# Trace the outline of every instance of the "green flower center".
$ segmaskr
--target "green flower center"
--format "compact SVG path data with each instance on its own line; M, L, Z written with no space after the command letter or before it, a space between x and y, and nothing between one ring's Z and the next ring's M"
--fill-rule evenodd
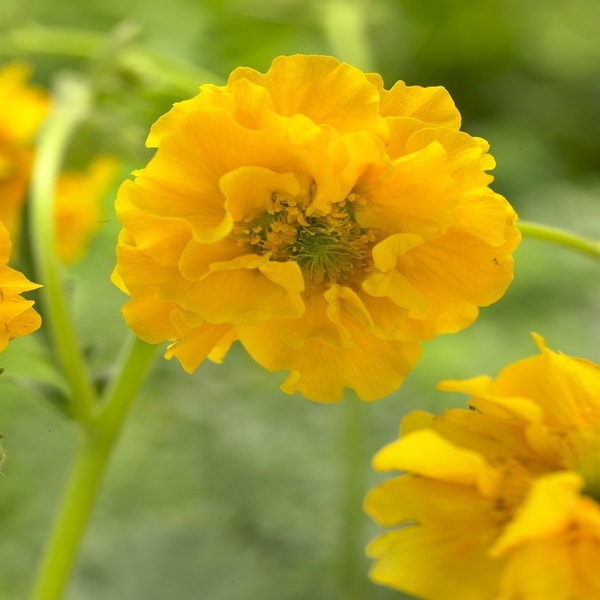
M363 228L357 222L355 216L355 204L360 201L353 195L333 205L330 214L318 216L311 215L294 200L273 194L272 207L263 214L246 218L243 222L236 224L233 230L233 237L239 245L252 247L257 254L271 253L273 261L297 261L308 284L312 286L335 283L348 284L358 284L371 267L371 250L376 241L382 237L372 230Z

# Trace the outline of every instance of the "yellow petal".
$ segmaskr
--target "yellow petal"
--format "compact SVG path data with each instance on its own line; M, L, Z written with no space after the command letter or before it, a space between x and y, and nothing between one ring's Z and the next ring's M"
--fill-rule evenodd
M460 190L457 184L449 175L446 153L440 144L435 142L426 148L396 160L391 171L376 181L357 186L356 191L367 202L356 214L358 222L364 227L375 227L391 233L411 233L419 235L427 239L433 235L442 233L452 222L452 208L459 202Z
M179 339L168 347L164 357L168 359L176 357L186 372L191 373L203 362L214 348L219 346L224 339L229 339L233 327L227 324L219 324L215 325L205 322L196 327L190 328L183 321L178 311L173 311L170 318L178 331Z
M399 271L395 269L399 257L425 242L420 236L412 234L397 234L385 238L372 249L372 256L375 269L362 283L362 288L367 294L377 297L388 297L398 306L405 308L419 314L425 310L429 301L426 295L410 283L406 277Z
M512 259L508 250L491 247L477 238L463 232L451 229L445 235L413 249L405 256L399 256L397 268L412 285L428 297L429 301L424 312L409 315L415 319L407 324L407 330L413 330L413 335L420 335L422 339L443 333L455 332L469 325L478 315L478 306L487 306L499 298L504 292L512 280Z
M297 349L290 346L281 339L281 330L285 325L285 320L269 321L260 327L250 328L239 328L240 341L255 360L269 370L291 370L290 374L282 385L284 391L291 394L298 392L310 399L323 402L333 402L341 399L344 387L352 388L362 400L369 401L384 397L396 389L416 363L421 351L418 343L386 341L379 339L358 323L350 314L343 318L345 328L349 335L348 342L344 347L336 347L317 339L306 339L302 347Z
M598 565L600 561L600 545L597 541L579 540L560 538L555 538L530 543L518 548L508 557L507 564L501 583L501 592L498 597L499 600L512 600L516 598L526 598L530 600L595 600L600 597L600 579L598 575Z
M449 170L452 176L470 186L487 186L494 178L484 171L494 169L495 161L487 152L489 144L481 138L474 137L464 132L451 129L437 127L439 128L424 128L417 131L409 138L406 148L406 152L414 152L426 147L433 142L439 142L447 152Z
M487 188L476 188L464 194L459 203L453 210L455 225L463 231L479 238L491 246L498 247L502 246L505 252L513 252L521 241L520 231L515 227L517 215L505 198Z
M461 122L460 114L456 108L452 99L445 88L438 86L427 87L415 86L408 86L402 81L398 81L389 91L381 90L381 114L385 116L401 116L415 118L427 124L454 129L459 129Z
M579 496L584 483L581 477L576 473L570 472L558 472L539 477L533 482L528 495L513 520L506 528L503 534L490 550L491 556L500 556L516 546L534 540L541 540L558 534L566 529L573 522L579 503Z
M133 199L142 205L147 192L138 187L130 180L126 180L119 189L115 205L119 218L125 229L120 233L119 240L136 247L141 251L150 256L159 264L172 266L177 264L183 251L191 238L191 227L181 219L158 217L135 205ZM127 232L128 238L123 238L123 232Z
M380 471L393 470L405 471L422 476L458 484L476 487L484 496L493 496L496 492L500 480L498 472L489 466L479 453L459 447L449 442L431 430L418 430L386 446L376 454L373 464L375 469Z
M276 193L281 197L287 197L292 199L300 193L300 185L296 176L292 173L278 173L263 167L241 167L223 175L219 183L220 188L226 199L226 207L234 221L240 221L248 217L255 217L268 211L273 206L273 197Z
M118 265L118 277L122 278L125 277L127 282L126 287L129 294L135 294L139 290L144 290L148 288L160 288L166 283L174 281L178 279L178 272L176 267L170 266L165 266L158 263L149 255L128 244L118 243L116 249Z
M589 361L554 352L546 347L539 335L537 339L541 347L541 355L525 359L512 364L500 373L496 382L495 391L500 395L513 395L517 389L519 394L528 398L543 409L545 424L568 431L580 431L584 429L595 429L600 421L600 366Z
M193 239L190 239L182 251L179 260L179 272L184 279L191 281L196 281L205 277L210 272L212 264L217 263L228 262L247 254L247 250L234 243L230 237L213 243L200 243Z
M160 299L156 290L146 289L139 292L122 307L123 316L128 326L138 337L147 342L155 344L168 340L176 339L178 332L171 320L171 312L178 310L178 306L174 303L165 302Z
M328 125L342 132L364 129L377 132L381 138L387 134L384 121L379 115L379 94L361 71L330 56L302 55L276 57L266 75L252 69L241 67L232 72L228 80L229 85L241 79L245 79L264 87L269 93L271 105L276 112L285 116L291 116L298 113L306 115L314 122L320 125Z
M498 524L493 520L490 501L482 498L471 488L419 478L405 476L385 483L370 492L365 502L365 510L379 522L385 525L400 525L401 529L384 534L369 544L367 551L376 561L369 574L374 581L420 597L444 600L481 600L494 597L502 563L489 558L485 552L498 533Z
M299 318L304 311L304 303L300 294L304 287L304 282L301 271L295 262L280 262L270 261L267 255L261 257L253 254L238 257L231 260L212 264L208 273L200 280L195 282L173 281L173 285L162 289L162 297L167 300L176 301L181 307L199 315L205 320L211 323L228 323L241 326L250 326L276 317Z

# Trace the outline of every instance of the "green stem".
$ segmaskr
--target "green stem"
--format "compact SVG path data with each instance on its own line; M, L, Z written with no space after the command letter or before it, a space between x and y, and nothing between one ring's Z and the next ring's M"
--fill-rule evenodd
M82 355L79 349L64 293L60 265L56 254L55 225L55 206L54 199L56 184L66 149L75 130L88 113L90 105L90 93L88 87L76 80L70 79L59 82L54 106L41 132L32 174L29 231L32 255L36 277L43 285L41 290L44 314L44 325L50 336L53 347L70 386L73 416L84 423L89 419L95 403L96 396L87 374Z
M78 547L89 519L112 451L125 422L134 397L151 365L157 348L135 338L128 350L128 355L122 363L121 370L107 394L103 411L90 422L79 425L80 431L78 450L71 474L34 588L32 600L60 600L66 586L75 561Z
M103 33L67 28L50 28L37 25L11 30L0 36L0 55L21 55L26 54L61 55L95 61L102 57L110 48L112 38ZM127 41L127 45L121 48L117 56L119 65L141 76L154 84L159 81L170 87L187 92L195 92L200 84L209 81L218 84L223 78L213 73L183 61L169 58L145 46ZM123 31L132 30L134 26L130 24L123 24L117 28L113 37L123 37Z
M339 537L340 544L336 554L339 562L338 577L336 588L345 600L364 600L367 596L367 587L368 581L365 575L367 568L364 552L364 514L362 507L366 485L368 462L367 440L369 439L369 418L368 406L353 396L344 399L342 408L343 412L341 438L341 473L342 477L340 488L342 495L340 502L341 531Z
M568 249L589 255L595 258L600 258L600 242L586 238L563 229L527 221L518 221L518 226L523 236L535 239L543 240Z

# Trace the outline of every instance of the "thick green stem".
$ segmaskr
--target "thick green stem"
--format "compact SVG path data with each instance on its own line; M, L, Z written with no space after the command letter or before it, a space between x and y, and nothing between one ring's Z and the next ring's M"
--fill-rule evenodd
M575 251L586 254L595 258L600 258L600 241L592 240L559 228L526 221L518 221L518 226L523 236L546 241L559 246Z
M44 326L49 334L54 351L67 378L71 392L71 410L74 417L83 422L89 419L95 403L95 392L88 377L82 355L78 347L74 328L64 294L61 268L56 253L55 224L55 207L54 198L57 180L68 144L75 130L88 113L91 101L89 88L79 80L65 79L57 86L55 103L41 133L36 153L31 185L29 232L36 279L43 285L41 290L44 315Z
M122 363L122 369L108 392L102 412L90 422L80 424L78 451L72 471L34 588L32 600L60 600L75 562L78 547L90 517L111 453L125 422L132 402L151 364L156 352L156 347L145 343L136 338L128 351L128 355Z

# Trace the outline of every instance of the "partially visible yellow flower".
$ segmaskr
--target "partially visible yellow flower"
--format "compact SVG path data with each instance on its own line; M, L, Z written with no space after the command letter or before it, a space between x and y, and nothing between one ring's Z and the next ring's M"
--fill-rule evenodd
M81 258L86 251L93 234L101 227L103 211L102 201L110 185L115 181L118 171L118 162L110 157L102 156L94 159L84 171L63 171L57 180L55 204L57 252L60 259L66 263L71 263Z
M233 342L239 340L253 358L268 369L291 371L281 388L320 401L339 401L346 386L364 400L374 400L395 391L420 356L420 340L465 328L476 319L479 308L500 298L512 279L512 253L520 240L514 211L504 198L488 189L494 164L485 141L460 131L460 116L445 89L407 86L400 81L388 92L378 74L366 74L329 56L278 56L265 75L248 68L235 69L225 86L203 85L195 98L177 104L152 127L147 144L158 149L151 162L121 186L115 207L124 228L119 240L114 280L131 298L122 311L128 324L137 335L151 344L171 340L166 357L176 357L190 373L207 357L220 362Z
M495 380L484 376L465 381L443 381L442 389L470 394L469 410L453 409L437 417L418 410L403 419L400 439L381 450L373 459L376 470L397 470L405 473L373 489L366 499L366 509L381 525L397 527L371 543L367 551L376 561L371 572L372 580L430 600L595 600L600 598L600 365L553 352L536 336L542 354L514 363L503 370Z
M0 218L15 240L17 236L21 220L21 211L25 198L32 165L32 145L33 139L46 115L49 107L49 98L47 92L28 84L29 70L24 64L14 63L6 66L0 70Z
M11 251L11 245L9 233L5 226L0 221L0 353L4 350L11 339L29 334L38 329L41 323L40 315L33 309L33 301L24 299L20 294L40 287L40 285L31 282L21 273L7 266Z

